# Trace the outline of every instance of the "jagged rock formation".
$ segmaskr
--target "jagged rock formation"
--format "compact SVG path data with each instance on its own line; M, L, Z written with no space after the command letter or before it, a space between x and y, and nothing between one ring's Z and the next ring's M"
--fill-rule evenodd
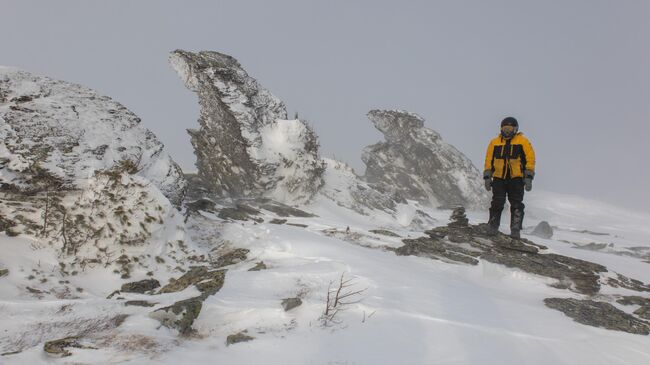
M17 189L31 193L48 188L82 189L95 171L109 169L124 161L130 162L137 174L151 181L173 204L180 205L185 188L185 181L180 168L164 150L163 144L157 140L153 133L141 126L139 118L120 104L85 87L5 67L0 68L0 181L5 189Z
M386 141L365 147L361 158L366 165L365 179L369 182L395 189L403 198L415 200L428 205L448 207L463 206L470 208L484 208L488 202L488 197L483 187L482 176L469 159L454 147L444 142L437 132L424 127L424 120L416 114L397 110L372 110L367 115L377 129L384 134Z
M287 120L286 108L281 101L259 85L257 81L248 75L234 58L217 52L191 52L176 50L170 55L170 62L187 87L198 95L201 107L198 130L188 130L197 158L198 176L211 192L221 197L255 197L266 196L285 203L299 203L308 201L322 184L323 163L318 156L318 143L316 135L307 124L299 120Z

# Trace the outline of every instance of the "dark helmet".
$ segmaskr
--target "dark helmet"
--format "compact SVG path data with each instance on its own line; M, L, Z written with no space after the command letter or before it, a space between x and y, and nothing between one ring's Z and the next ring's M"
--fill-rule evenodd
M501 135L505 138L510 138L514 136L518 131L518 120L513 117L507 117L501 121ZM508 127L512 127L513 128L508 128Z
M518 127L518 122L516 118L512 117L507 117L503 119L501 123L501 127L508 125L516 127Z

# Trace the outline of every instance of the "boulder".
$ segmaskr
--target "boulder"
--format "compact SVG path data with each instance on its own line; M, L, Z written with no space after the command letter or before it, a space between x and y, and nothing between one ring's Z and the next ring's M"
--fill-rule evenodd
M544 239L550 239L553 235L553 230L549 223L546 221L541 221L533 230L530 234Z
M302 300L299 298L286 298L282 300L281 304L284 310L287 311L299 306L302 304Z
M138 117L122 105L111 99L83 86L32 74L24 71L0 66L0 162L0 182L5 186L32 193L46 189L67 188L83 188L89 176L98 170L108 170L127 160L134 172L150 181L175 205L179 206L183 198L186 183L180 167L172 160L154 134L142 126Z

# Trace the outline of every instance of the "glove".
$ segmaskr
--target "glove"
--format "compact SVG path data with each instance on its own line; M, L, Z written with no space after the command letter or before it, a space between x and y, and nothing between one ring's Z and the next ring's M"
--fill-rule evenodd
M525 170L524 173L524 180L525 190L527 191L531 191L532 189L532 181L534 177L535 174L534 171L529 170Z
M485 187L487 191L490 191L492 186L492 174L493 174L492 170L485 170L484 173L484 181Z

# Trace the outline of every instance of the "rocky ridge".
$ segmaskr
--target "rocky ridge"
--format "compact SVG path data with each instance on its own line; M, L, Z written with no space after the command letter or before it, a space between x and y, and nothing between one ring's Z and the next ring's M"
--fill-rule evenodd
M476 208L487 205L487 196L482 187L482 180L478 171L464 155L443 141L437 133L424 127L422 118L409 112L372 110L367 116L385 136L387 140L365 148L362 158L368 167L364 176L360 177L343 162L319 158L317 137L311 128L302 120L288 120L285 105L252 78L233 57L217 52L190 52L178 50L171 53L170 62L187 87L198 95L201 108L198 130L189 130L197 159L198 179L192 179L192 184L201 185L193 191L203 190L203 194L195 199L212 195L218 198L252 198L267 197L286 204L299 204L309 202L317 193L364 214L370 211L384 211L394 215L399 204L406 204L408 198L429 206L453 207L460 205Z

